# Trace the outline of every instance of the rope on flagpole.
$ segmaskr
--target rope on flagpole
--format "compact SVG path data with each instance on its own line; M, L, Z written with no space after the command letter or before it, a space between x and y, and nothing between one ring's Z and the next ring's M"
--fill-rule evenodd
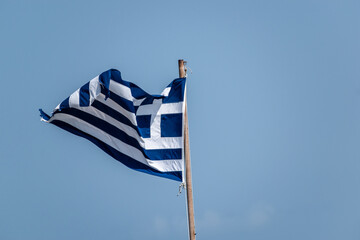
M186 188L186 186L185 182L182 182L179 186L179 190L177 196L180 196L182 192L182 190Z

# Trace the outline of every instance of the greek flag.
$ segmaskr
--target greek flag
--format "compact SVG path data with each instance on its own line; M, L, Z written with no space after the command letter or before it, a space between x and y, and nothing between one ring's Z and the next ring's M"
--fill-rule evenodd
M172 81L160 95L150 95L133 83L123 80L119 71L114 69L110 69L97 76L72 94L56 107L50 117L40 109L41 120L55 125L74 134L88 139L117 160L132 169L150 174L175 180L182 181L184 165L183 149L184 149L183 133L185 90L185 78L179 78Z

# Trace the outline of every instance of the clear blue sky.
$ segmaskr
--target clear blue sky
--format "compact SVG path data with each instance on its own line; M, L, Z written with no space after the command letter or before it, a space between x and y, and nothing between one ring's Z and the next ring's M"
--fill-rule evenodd
M124 239L177 240L188 238L184 194L177 198L178 182L147 175L127 168L107 155L91 143L51 125L40 122L38 107L50 113L55 106L89 80L109 68L119 68L125 79L134 82L150 93L159 94L166 85L178 75L177 60L184 57L193 72L188 79L188 102L197 238L209 240L230 239L263 240L360 239L360 1L132 1L2 1L0 5L0 72L2 88L0 130L0 240Z

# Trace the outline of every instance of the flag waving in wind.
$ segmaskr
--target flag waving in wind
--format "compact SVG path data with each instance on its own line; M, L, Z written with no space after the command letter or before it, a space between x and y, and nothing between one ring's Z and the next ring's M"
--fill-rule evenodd
M121 73L117 70L111 69L94 78L72 94L56 107L51 117L39 109L42 120L55 125L74 134L88 139L114 158L130 168L147 173L179 181L183 179L184 153L183 128L185 104L185 78L179 78L172 81L160 95L150 95L136 85L121 78Z

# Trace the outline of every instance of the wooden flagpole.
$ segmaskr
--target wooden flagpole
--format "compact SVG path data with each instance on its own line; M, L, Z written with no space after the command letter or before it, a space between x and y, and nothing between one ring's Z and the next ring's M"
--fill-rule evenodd
M189 236L190 240L194 240L196 239L195 234L196 236L195 229L194 212L193 197L192 186L191 163L190 159L189 136L188 123L187 108L187 104L185 100L184 127L184 145L185 165L186 191L188 211ZM184 63L186 63L184 60L180 59L179 61L178 59L179 73L179 77L181 78L185 78L186 76L186 71Z

